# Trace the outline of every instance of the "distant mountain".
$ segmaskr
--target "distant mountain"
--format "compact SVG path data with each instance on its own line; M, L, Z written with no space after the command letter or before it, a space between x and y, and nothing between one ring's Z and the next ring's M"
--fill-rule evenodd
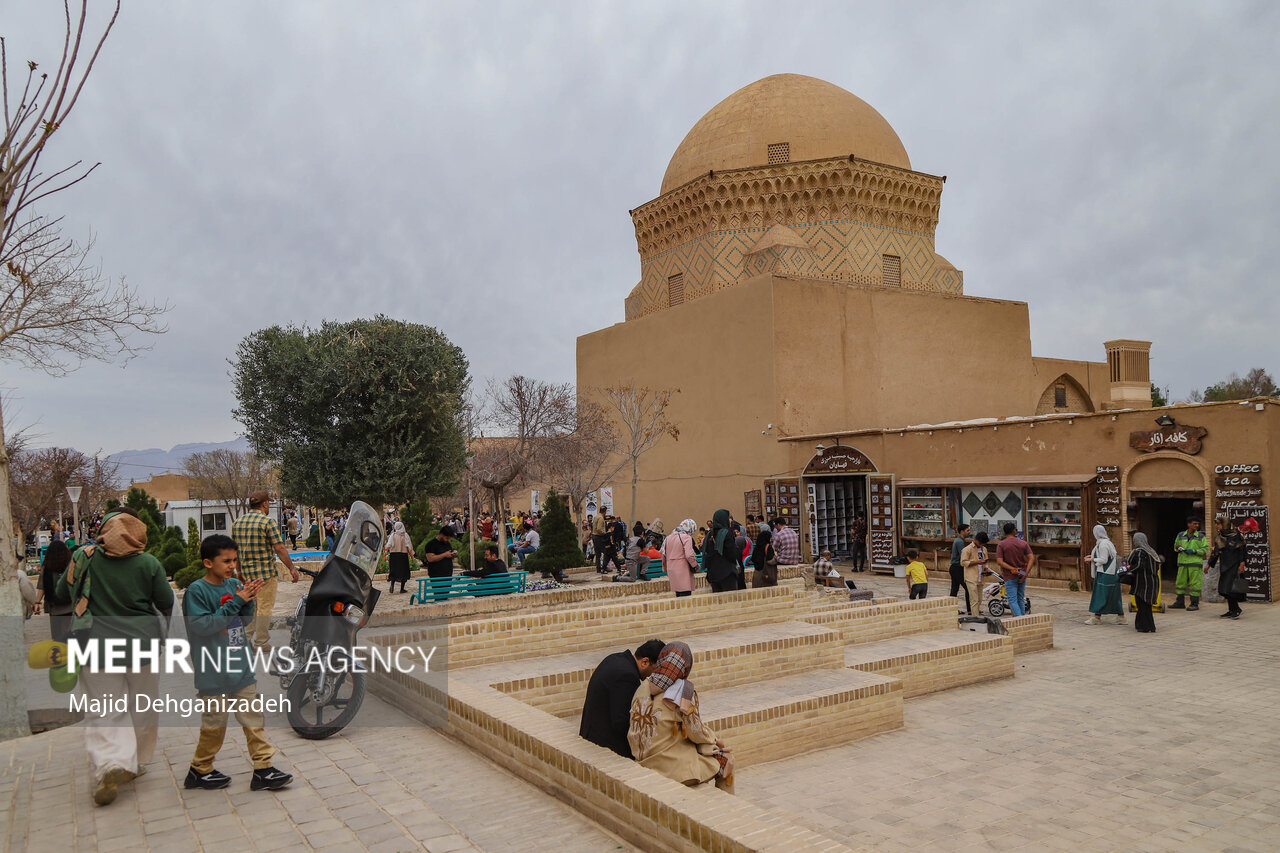
M181 472L185 458L195 453L224 448L240 451L246 451L250 448L246 438L239 438L229 442L179 444L166 451L159 448L139 450L126 450L110 455L109 459L119 463L118 483L122 488L131 482L145 480L154 475Z

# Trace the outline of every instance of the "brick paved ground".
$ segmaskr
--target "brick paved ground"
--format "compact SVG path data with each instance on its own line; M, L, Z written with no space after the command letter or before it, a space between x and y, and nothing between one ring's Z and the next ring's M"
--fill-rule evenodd
M737 775L737 794L835 838L879 850L1275 851L1280 848L1280 682L1274 669L1280 653L1280 607L1248 604L1240 621L1218 619L1226 605L1209 605L1199 612L1156 614L1157 634L1140 635L1129 625L1085 626L1087 596L1030 590L1034 611L1055 614L1056 649L1016 658L1016 677L907 700L905 729L841 747L745 769ZM895 593L903 582L859 577L860 585Z

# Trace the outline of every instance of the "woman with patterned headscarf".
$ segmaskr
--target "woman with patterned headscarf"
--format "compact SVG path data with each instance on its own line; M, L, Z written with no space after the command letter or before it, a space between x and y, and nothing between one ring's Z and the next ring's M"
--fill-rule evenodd
M1089 608L1091 615L1085 624L1092 625L1101 624L1103 615L1114 615L1118 624L1125 622L1122 601L1122 592L1119 580L1120 562L1119 556L1103 525L1095 525L1093 529L1095 545L1090 554L1085 557L1085 562L1090 564L1093 583L1093 588Z
M692 652L687 644L676 642L665 646L651 675L639 685L632 699L628 743L637 762L687 786L695 786L714 779L716 787L733 792L733 761L731 751L702 721L697 693L689 679L693 663Z
M387 544L389 571L389 592L394 592L395 583L400 583L400 592L404 593L406 584L410 577L410 560L415 554L413 544L403 522L397 520L394 524L394 531Z
M737 566L741 561L741 553L735 554L735 544L736 540L731 531L731 517L728 509L719 509L714 514L711 527L703 544L703 567L706 572L707 578L714 592L726 592L738 590Z
M697 556L693 537L697 529L697 523L692 519L684 519L663 542L661 550L671 589L677 597L689 596L692 592L694 575L698 569Z
M1127 558L1129 570L1135 575L1132 590L1138 615L1135 620L1135 627L1138 632L1147 633L1154 633L1156 629L1152 613L1152 608L1158 597L1160 580L1159 572L1163 557L1150 546L1146 535L1140 531L1132 536L1133 551Z

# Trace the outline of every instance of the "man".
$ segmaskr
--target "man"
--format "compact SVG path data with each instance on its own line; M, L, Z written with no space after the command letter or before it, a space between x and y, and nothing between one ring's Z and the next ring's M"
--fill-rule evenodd
M232 536L239 548L239 579L243 584L255 580L265 581L257 594L253 624L247 632L255 649L263 650L268 646L270 625L276 596L279 576L275 561L277 556L289 571L291 582L296 583L300 576L292 561L276 521L267 515L271 495L265 490L256 490L249 497L249 510L236 519L232 526Z
M760 521L763 519L751 514L746 515L746 523L744 531L746 536L753 544L758 537L760 532L761 526Z
M866 516L864 512L859 512L852 523L850 529L854 572L862 572L866 569L867 549L867 527Z
M291 546L295 551L297 548L297 540L300 528L299 519L297 513L293 512L288 515L287 526L288 534L291 542Z
M625 571L625 550L627 538L627 533L625 522L619 517L613 517L609 529L611 553L610 559L616 567L618 573Z
M965 577L962 555L968 543L970 524L962 523L957 526L956 536L952 544L950 565L949 569L951 581L950 596L955 597L960 588L964 590L966 602L964 611L966 615L972 615L970 594Z
M1187 529L1175 537L1175 549L1177 556L1176 599L1169 609L1185 609L1189 611L1199 611L1198 603L1202 590L1203 574L1202 569L1209 550L1208 540L1200 529L1201 523L1199 518L1191 516L1187 518ZM1190 597L1190 606L1184 605L1184 594Z
M1016 537L1016 525L1012 522L1006 522L1003 527L1004 537L997 545L996 557L1004 582L1008 600L1013 616L1021 616L1025 614L1025 581L1035 561L1035 557L1029 545L1023 540Z
M605 747L626 758L634 758L627 737L630 724L630 710L632 698L643 679L650 675L665 643L657 639L652 639L640 645L633 655L629 650L608 655L597 667L589 680L581 717L580 736L595 744Z
M450 540L454 530L447 523L438 531L436 536L423 547L424 556L429 578L451 578L453 574L453 559L458 553L452 546ZM434 598L438 601L447 598L448 584L442 584L440 588L435 590Z
M771 524L774 530L772 542L779 567L796 565L800 563L799 538L795 529L787 525L781 517L777 517L772 520Z
M605 513L602 509L592 520L592 543L595 554L597 572L603 574L607 572L606 566L609 561L607 557L609 551L610 535Z
M519 565L523 566L525 560L528 556L536 551L540 545L540 536L538 532L531 521L526 521L524 527L523 542L522 546L516 549L517 560Z

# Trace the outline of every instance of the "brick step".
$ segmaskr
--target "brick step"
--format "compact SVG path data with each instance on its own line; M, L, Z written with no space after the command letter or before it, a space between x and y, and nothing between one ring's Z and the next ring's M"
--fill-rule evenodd
M813 613L799 618L816 625L840 631L846 642L873 642L901 636L955 629L957 625L957 602L952 596L910 601L875 601L869 606L854 606Z
M703 719L733 750L738 768L780 759L819 749L827 749L903 726L903 690L899 679L853 669L828 669L799 673L724 689L706 689L700 681L696 664L691 678L698 687Z
M682 637L694 653L694 679L701 689L726 689L784 675L818 669L838 669L844 665L844 645L838 633L800 621L791 621ZM492 687L557 717L578 719L591 673L604 657L625 647L599 648L584 652L536 658L524 658L469 668L455 672L452 676Z
M857 670L896 678L902 680L904 697L909 698L964 685L1013 676L1014 672L1013 660L1014 644L1008 637L957 630L949 630L852 645L845 652L846 666Z

